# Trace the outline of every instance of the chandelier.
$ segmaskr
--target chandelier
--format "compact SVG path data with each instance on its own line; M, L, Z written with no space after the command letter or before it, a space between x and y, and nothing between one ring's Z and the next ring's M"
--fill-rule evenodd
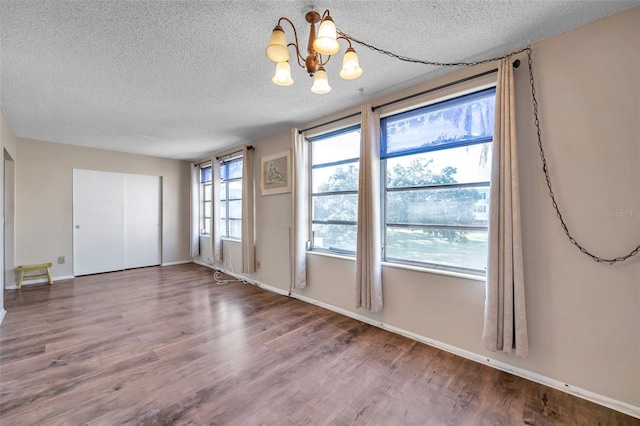
M360 77L363 71L359 64L358 59L349 39L342 36L338 36L335 24L328 9L321 15L315 11L310 11L305 16L306 21L310 24L306 58L301 54L296 29L290 19L281 16L271 35L266 51L266 56L271 60L277 63L275 75L272 80L278 86L289 86L293 84L289 63L290 55L288 47L291 46L295 47L297 61L299 66L305 70L314 80L311 92L318 94L325 94L331 91L325 67L332 56L340 50L338 39L346 40L349 46L345 52L342 69L339 75L344 79L350 80ZM293 29L295 42L287 44L285 33L281 25L282 21L288 22ZM321 21L317 34L314 26Z

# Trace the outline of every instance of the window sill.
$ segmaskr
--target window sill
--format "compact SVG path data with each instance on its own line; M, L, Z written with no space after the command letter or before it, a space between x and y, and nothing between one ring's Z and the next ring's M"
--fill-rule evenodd
M485 283L485 276L481 276L459 272L438 269L398 263L388 262L383 261L381 264L385 268L393 268L402 269L425 273L448 276L458 278L481 282ZM307 254L333 258L355 262L355 257L319 251L315 251L307 250Z
M226 237L221 237L221 240L224 241L229 241L234 242L241 243L241 239L237 239Z
M452 277L465 279L474 281L485 282L486 278L485 276L482 276L465 273L433 268L424 267L413 265L388 262L383 261L382 264L383 267L395 268L427 273L439 275L451 276Z
M229 241L234 242L241 243L241 239L238 239L226 237L221 237L221 240L224 241ZM210 234L204 235L206 234L200 234L199 236L202 238L211 238L211 236Z
M334 253L323 251L307 250L306 253L309 254L322 256L351 261L355 261L355 256L351 256L342 254Z

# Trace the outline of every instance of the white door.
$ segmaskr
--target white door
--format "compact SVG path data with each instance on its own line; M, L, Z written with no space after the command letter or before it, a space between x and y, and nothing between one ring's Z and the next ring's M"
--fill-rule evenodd
M161 177L155 176L125 174L125 229L124 233L125 239L124 250L125 268L133 268L161 264Z
M120 173L73 169L73 268L75 276L119 270L124 269L124 175Z

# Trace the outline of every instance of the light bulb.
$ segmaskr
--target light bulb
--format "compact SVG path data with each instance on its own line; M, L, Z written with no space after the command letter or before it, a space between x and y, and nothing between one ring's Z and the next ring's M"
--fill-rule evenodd
M288 62L290 55L287 46L285 34L283 29L278 24L274 29L270 38L269 43L267 47L265 52L267 57L271 60L278 63L284 62Z
M318 94L325 94L331 92L331 87L329 86L327 74L323 67L320 67L316 73L314 77L314 83L311 89L312 92Z
M355 50L350 46L345 53L343 61L343 67L340 72L340 76L344 79L350 80L355 79L361 76L364 70L359 66L359 62Z
M326 16L322 21L318 30L318 34L313 43L313 47L315 51L323 55L332 55L338 52L339 48L339 44L337 41L336 27L334 22L330 16Z
M280 86L288 86L292 85L294 81L291 76L290 67L288 62L279 62L276 67L276 71L274 76L272 79L273 83Z

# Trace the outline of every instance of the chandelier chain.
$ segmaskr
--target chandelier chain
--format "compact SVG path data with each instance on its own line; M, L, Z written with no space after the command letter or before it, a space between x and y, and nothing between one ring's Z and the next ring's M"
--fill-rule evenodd
M376 47L353 37L337 29L339 34L347 39L377 52L400 60L406 62L423 64L427 65L448 67L473 66L492 62L510 57L523 52L527 52L529 73L534 119L537 135L537 140L539 152L543 167L543 171L552 205L559 220L562 228L570 243L580 250L584 254L588 256L596 262L605 262L611 265L624 261L636 255L640 252L640 245L623 256L612 258L603 258L593 254L581 245L572 235L564 219L557 202L553 190L550 176L542 141L542 132L539 118L538 105L534 81L532 61L532 49L529 45L523 48L498 56L482 60L466 62L442 62L417 59L396 54L390 51Z
M466 62L442 62L417 59L396 54L390 51L379 48L355 38L337 29L337 33L349 40L385 55L398 59L405 62L416 63L427 65L447 67L466 66L473 66L492 62L512 56L526 51L531 48L529 46L498 56L476 61Z

